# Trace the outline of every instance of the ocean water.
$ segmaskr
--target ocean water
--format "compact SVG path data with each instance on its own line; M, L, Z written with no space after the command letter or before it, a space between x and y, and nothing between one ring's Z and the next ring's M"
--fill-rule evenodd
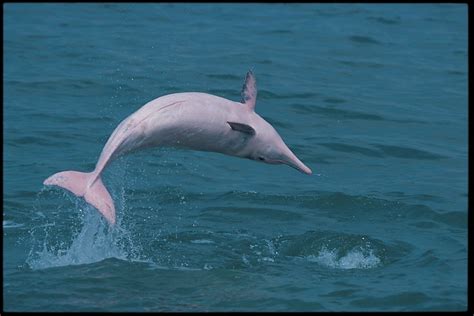
M467 309L467 5L457 4L4 4L3 143L3 311L463 311ZM122 157L107 167L103 178L116 203L118 225L111 229L95 209L62 189L42 186L43 180L60 170L92 171L106 140L120 121L152 99L174 92L201 91L238 101L245 74L251 68L256 76L259 90L256 111L270 122L298 157L314 171L310 177L284 165L268 165L221 154L169 148L150 149Z

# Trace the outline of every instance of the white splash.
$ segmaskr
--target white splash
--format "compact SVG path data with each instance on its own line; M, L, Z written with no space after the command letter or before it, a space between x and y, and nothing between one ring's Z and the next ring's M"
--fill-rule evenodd
M329 250L324 246L319 252L317 256L313 255L308 256L307 259L312 262L316 262L322 265L333 268L342 269L366 269L373 268L379 265L381 261L373 252L372 250L365 251L361 249L354 248L341 257L340 258L337 249Z
M16 228L25 226L23 224L19 224L12 221L7 220L3 220L3 227L4 229L9 228Z
M69 246L62 243L48 247L48 232L43 240L39 251L35 251L31 250L26 263L33 269L42 269L54 267L95 263L110 258L115 258L130 261L139 261L144 262L138 257L136 249L131 242L128 232L122 228L117 223L116 227L112 228L103 220L95 210L90 210L85 214L81 231L74 237L72 242Z

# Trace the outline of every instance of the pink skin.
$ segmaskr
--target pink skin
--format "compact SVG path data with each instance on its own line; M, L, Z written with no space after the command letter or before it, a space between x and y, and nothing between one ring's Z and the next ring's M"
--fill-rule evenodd
M192 92L171 94L160 97L146 104L121 122L112 133L103 149L94 171L89 173L67 171L56 173L44 181L44 185L57 185L67 189L96 207L113 226L115 222L115 210L113 201L101 180L101 175L106 166L116 158L126 153L149 147L164 146L180 147L202 151L211 151L273 164L286 164L306 174L312 174L311 170L300 161L286 145L274 128L254 111L257 93L255 79L249 71L242 93L244 103L236 102L220 97L204 93Z

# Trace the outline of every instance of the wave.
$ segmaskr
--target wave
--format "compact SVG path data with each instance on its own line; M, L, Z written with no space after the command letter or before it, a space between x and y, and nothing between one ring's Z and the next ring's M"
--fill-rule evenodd
M207 74L206 76L210 78L222 80L233 80L231 81L238 80L242 80L242 77L236 75L228 74Z
M375 114L368 113L357 111L346 110L326 107L317 106L313 105L296 104L292 104L291 109L298 113L309 114L314 114L314 113L323 115L333 119L351 119L372 120L381 121L386 119L382 116Z
M357 307L366 309L370 309L391 310L395 307L395 310L399 310L400 306L407 306L409 307L422 305L424 303L432 301L432 298L422 292L416 291L405 291L398 294L383 296L385 297L374 297L355 299L351 301L351 304Z
M294 31L286 29L277 29L275 30L271 30L262 32L262 34L267 34L271 35L276 34L276 35L283 34L294 34Z
M51 121L63 123L112 123L117 120L111 117L103 115L99 116L85 116L83 112L81 116L79 116L76 114L69 116L65 115L61 115L57 113L52 113L50 114L42 112L44 113L31 113L30 117L34 119L46 120ZM62 135L55 131L45 131L41 134L58 137L67 138L69 137L70 133ZM76 135L80 135L78 132Z
M385 157L390 157L407 159L426 160L436 160L445 159L448 157L438 154L432 153L426 150L416 149L404 146L385 145L379 144L371 144L378 149L367 148L362 146L350 145L342 143L319 143L319 145L323 146L335 151L341 152L352 153L356 153L361 154L365 156L382 158Z
M383 145L379 144L374 144L375 147L379 148L384 155L399 158L409 159L426 160L435 160L444 159L448 157L442 155L429 152L424 150L416 149L404 146Z
M264 99L312 99L318 95L317 93L309 92L300 92L281 94L276 93L263 89L258 90L259 98Z
M43 224L35 226L30 232L33 244L28 256L26 263L33 270L98 263L108 259L115 259L128 262L148 263L150 268L154 266L175 269L209 270L217 268L257 269L263 265L272 264L279 264L293 258L306 258L308 262L315 262L330 268L343 269L366 269L373 268L389 263L392 257L398 257L394 246L387 245L378 240L365 236L329 231L308 231L300 235L282 235L271 238L240 229L236 231L188 230L164 233L151 230L149 226L141 222L126 229L122 224L123 218L119 216L116 227L111 228L95 209L82 202L76 202L76 207L72 211L80 213L79 222L74 225L66 225L54 222L44 222L48 216L42 218ZM210 208L203 210L201 220L208 215L215 219L221 218L229 222L229 214L234 214L236 222L251 215L263 219L276 216L283 222L294 219L300 219L301 215L283 210L279 211L272 208L260 208L256 209L227 207L229 208ZM159 223L163 229L167 223ZM142 216L132 218L138 220Z
M327 97L329 98L325 98L323 101L327 103L336 104L343 103L347 102L347 100L342 98L334 97Z
M398 16L393 18L381 17L380 17L371 16L367 17L367 20L375 21L376 22L387 25L396 25L401 24L401 18Z
M264 89L259 89L258 96L259 100L287 99L312 99L319 95L316 93L308 92L279 94L279 93L272 92ZM236 99L239 95L237 90L233 89L210 89L207 93L214 94L220 96L226 96L232 99Z
M3 227L4 229L15 228L23 227L24 225L25 224L16 223L13 221L7 220L3 220Z
M338 63L349 66L359 68L382 68L388 65L371 61L366 61L342 60L338 60Z
M376 45L382 44L381 42L369 36L368 36L352 35L354 36L349 36L349 40L350 40L356 43L367 44L378 44Z
M246 270L254 270L267 265L290 265L295 264L294 259L304 259L309 263L317 263L326 268L343 269L370 269L389 264L409 251L405 248L400 251L400 245L387 245L380 241L369 237L330 231L308 231L300 235L283 235L272 238L267 238L253 233L240 230L232 232L217 232L209 231L205 232L185 231L163 235L155 239L153 263L161 267L183 267L195 269L208 270L219 268L228 268Z
M421 201L417 195L394 196L390 194L380 193L381 197L366 195L352 195L341 192L321 191L300 191L293 194L287 194L235 191L236 190L210 195L186 194L191 203L194 199L213 201L231 201L234 205L263 204L267 207L283 207L287 209L289 205L297 210L304 209L317 210L329 213L333 217L341 217L346 218L348 213L354 215L355 209L359 218L367 217L374 221L377 216L383 222L394 220L404 220L410 224L423 221L432 221L440 225L444 225L455 228L465 228L467 224L467 215L465 211L447 211L442 209L436 210L424 204L428 197L423 195ZM440 201L438 196L430 196L428 201Z
M274 220L283 221L285 222L295 220L300 220L302 217L302 215L294 212L278 209L274 207L270 208L260 207L236 207L238 206L226 207L223 206L219 207L208 207L203 209L201 213L201 218L206 218L213 221L229 221L231 217L235 216L235 220L239 222L242 217L247 218L262 218L262 219L270 217ZM227 216L221 216L225 214Z
M94 94L103 95L104 91L108 91L112 94L117 90L117 85L107 84L100 80L80 79L68 79L46 80L27 81L25 80L9 80L5 80L4 85L9 86L9 90L14 89L20 90L21 92L34 93L44 93L47 91L51 91L55 94L61 94L70 96L73 95L82 95L86 90L89 95ZM119 87L122 91L130 93L142 92L128 84L122 82Z
M23 147L31 145L49 146L50 147L56 146L67 147L72 145L72 143L71 142L67 142L48 139L42 138L44 137L30 136L25 136L21 137L18 137L10 138L5 141L9 146L16 147Z
M401 224L423 226L426 222L435 224L421 229L439 229L439 224L463 229L466 224L466 214L462 212L438 212L426 206L366 196L350 195L338 192L307 191L296 194L271 194L235 191L205 194L166 190L156 199L155 194L142 189L133 193L122 188L118 191L111 186L113 195L117 197L117 226L111 229L95 209L71 196L77 205L67 212L70 216L69 220L63 218L60 222L50 222L47 218L58 218L58 211L48 211L54 215L35 219L42 222L30 231L33 243L27 262L30 268L37 269L95 263L111 258L129 262L145 262L159 266L209 270L217 268L255 269L268 264L280 264L289 260L302 259L326 268L337 269L370 269L388 265L404 257L414 249L408 244L397 241L390 243L369 236L333 230L323 231L308 230L299 235L265 236L255 232L240 229L232 231L231 227L243 220L261 225L271 219L274 224L305 221L309 213L303 209L317 210L317 216L325 217L327 212L336 221L352 218L356 209L359 220L382 223L395 220ZM181 223L181 230L176 228L183 213L199 201L214 205L199 209L197 214L188 213L189 221ZM140 201L147 201L140 208L127 206L125 199L129 194ZM162 209L173 207L177 208L171 220L163 217ZM229 229L216 232L213 228L216 222L229 224ZM195 222L200 222L199 228L195 228ZM72 225L65 223L71 220L75 221ZM160 205L158 213L156 205Z
M350 145L345 144L341 143L319 143L319 145L326 147L332 150L336 151L361 154L365 156L374 157L383 157L382 153L376 150L371 149L360 146Z

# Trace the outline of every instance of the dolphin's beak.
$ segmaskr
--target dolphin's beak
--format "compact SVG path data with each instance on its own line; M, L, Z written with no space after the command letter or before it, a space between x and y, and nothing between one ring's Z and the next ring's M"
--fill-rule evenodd
M308 167L296 157L296 156L287 146L284 151L283 162L284 163L306 174L310 175L312 174L312 170Z

